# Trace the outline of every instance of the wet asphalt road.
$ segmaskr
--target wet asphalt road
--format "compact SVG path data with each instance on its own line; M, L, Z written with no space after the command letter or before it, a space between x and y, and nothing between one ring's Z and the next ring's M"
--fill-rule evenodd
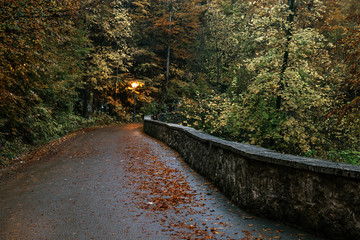
M44 239L48 240L81 239L152 239L156 240L165 239L320 239L301 231L284 225L284 224L263 219L245 212L232 205L217 189L188 167L178 155L178 154L161 143L149 137L142 132L141 125L131 124L129 125L108 127L94 130L77 136L60 146L61 150L55 155L33 165L13 179L4 182L0 188L0 239Z

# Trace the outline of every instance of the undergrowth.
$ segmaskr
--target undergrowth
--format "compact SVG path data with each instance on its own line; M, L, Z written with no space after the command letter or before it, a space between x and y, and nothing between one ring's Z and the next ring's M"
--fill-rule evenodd
M91 116L92 117L86 118L72 114L64 115L50 121L37 122L31 126L31 141L30 141L19 136L14 136L11 138L6 139L0 135L1 142L0 143L0 168L8 166L18 161L23 156L33 151L43 145L55 139L57 139L70 133L85 128L115 124L119 124L120 122L110 115L103 113L99 113Z

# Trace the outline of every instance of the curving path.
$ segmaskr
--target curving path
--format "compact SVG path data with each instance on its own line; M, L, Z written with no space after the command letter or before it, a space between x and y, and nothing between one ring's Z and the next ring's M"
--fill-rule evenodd
M190 169L176 153L163 144L149 137L142 132L141 125L132 124L120 126L115 126L94 130L77 136L67 142L55 156L49 157L35 164L14 179L4 182L0 187L0 239L55 240L74 239L152 239L156 240L165 239L319 239L310 235L277 222L266 220L247 213L234 206L208 182Z

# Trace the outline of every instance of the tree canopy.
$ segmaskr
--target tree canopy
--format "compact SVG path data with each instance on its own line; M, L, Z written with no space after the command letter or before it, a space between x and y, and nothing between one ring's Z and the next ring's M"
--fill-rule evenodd
M59 136L102 113L123 122L130 122L136 96L136 111L141 114L152 114L177 112L183 124L199 128L228 139L260 145L283 152L355 162L359 160L360 110L360 3L356 0L328 0L214 0L210 1L192 0L188 1L170 0L37 0L1 0L0 8L0 148L6 148L15 142L34 144ZM130 86L136 80L140 85L135 90Z

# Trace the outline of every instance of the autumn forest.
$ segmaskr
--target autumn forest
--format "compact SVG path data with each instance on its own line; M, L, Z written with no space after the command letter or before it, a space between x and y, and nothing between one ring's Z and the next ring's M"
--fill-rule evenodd
M281 152L360 165L360 1L354 0L132 0L0 0L0 165L7 165L16 157L32 148L81 128L90 126L131 122L135 95L137 119L148 114L162 114L166 119L202 130L222 138L261 146ZM135 90L131 85L134 81L139 84Z

